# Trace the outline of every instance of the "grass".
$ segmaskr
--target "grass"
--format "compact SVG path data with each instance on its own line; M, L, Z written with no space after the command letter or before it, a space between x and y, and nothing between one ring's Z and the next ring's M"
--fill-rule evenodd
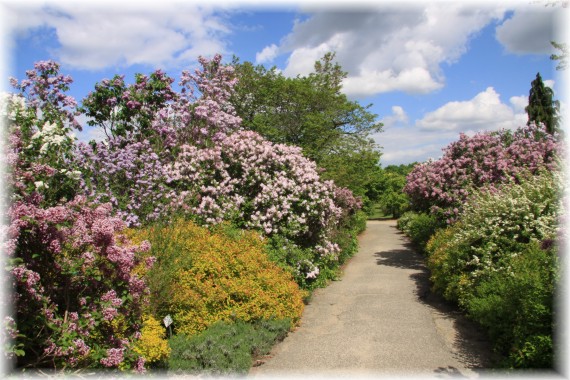
M372 208L372 212L368 215L367 220L380 220L393 219L393 215L386 215L382 210L380 205L379 204L375 204Z

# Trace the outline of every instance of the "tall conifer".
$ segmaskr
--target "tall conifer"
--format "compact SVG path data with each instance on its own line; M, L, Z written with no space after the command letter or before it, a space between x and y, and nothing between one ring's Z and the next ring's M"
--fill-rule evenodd
M558 128L559 119L558 116L558 111L560 106L558 101L553 100L553 90L549 87L545 86L539 73L537 73L536 78L531 83L531 88L529 94L529 100L528 105L525 109L528 115L528 120L527 125L534 123L537 125L543 124L548 133L553 134Z

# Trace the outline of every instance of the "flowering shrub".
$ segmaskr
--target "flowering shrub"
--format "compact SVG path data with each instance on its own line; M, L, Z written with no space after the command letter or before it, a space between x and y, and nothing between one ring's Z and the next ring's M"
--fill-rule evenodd
M560 152L560 146L551 135L539 135L534 126L520 129L513 133L508 131L479 133L472 137L462 134L459 140L450 144L445 150L441 159L417 165L408 176L404 191L410 196L413 207L417 210L429 211L437 214L450 222L456 219L462 209L462 205L471 193L476 189L488 186L495 186L516 177L522 171L536 172L540 167L554 168L556 164L556 157Z
M78 152L76 161L86 175L81 182L85 193L96 202L101 203L110 202L117 211L117 214L130 226L136 226L167 216L169 202L174 195L173 191L166 184L167 175L161 157L156 153L148 139L138 143L129 132L126 137L114 137L103 143L89 144L80 143L77 148Z
M81 109L88 118L88 125L102 127L107 137L124 137L129 133L146 138L156 138L156 130L153 124L157 114L167 108L170 103L178 99L178 95L170 85L175 81L159 69L147 76L142 74L135 74L135 84L127 86L124 81L124 76L117 75L110 80L105 79L95 85L95 90L89 93L82 103Z
M64 199L70 200L75 196L78 183L81 174L73 163L73 146L75 139L71 129L80 127L75 117L76 100L64 94L72 81L70 77L59 74L59 65L51 61L36 62L35 69L26 72L27 78L19 83L15 79L11 79L12 84L22 95L4 95L3 115L6 115L6 128L9 132L11 148L18 153L8 164L10 169L18 168L13 174L14 180L12 184L15 188L17 198L20 192L29 193L37 190L42 193L44 205L53 205Z
M435 288L443 293L448 299L456 301L474 318L491 332L500 352L510 357L506 365L521 367L543 365L548 361L552 366L552 308L554 289L557 283L556 242L563 210L560 197L563 186L563 180L560 173L543 170L536 174L521 176L518 183L512 182L497 191L477 191L465 206L460 222L435 234L428 244L428 265Z
M188 145L183 146L177 160L168 171L171 187L178 189L177 206L195 217L201 224L212 225L229 219L241 227L259 230L267 236L279 235L302 248L310 248L316 251L315 257L306 258L301 268L308 271L305 276L314 278L318 273L318 263L328 257L335 259L340 251L339 246L330 240L331 232L340 219L353 214L361 204L346 190L339 190L330 182L320 180L315 163L303 157L299 148L269 142L256 133L249 131L239 131L221 139L216 146L209 148L200 148ZM335 205L335 199L346 208ZM296 267L299 262L287 263Z
M217 53L211 61L199 56L199 61L202 66L202 70L196 70L194 74L183 70L180 83L182 87L181 94L181 99L175 110L176 118L181 121L179 142L184 143L191 143L201 145L207 144L211 141L215 142L241 127L241 118L237 115L233 106L229 100L238 79L234 74L234 68L230 65L221 65L222 56ZM200 96L196 95L195 90L197 90Z
M8 252L13 258L9 269L14 281L14 298L17 328L21 336L16 340L23 343L25 355L19 358L18 366L47 366L58 368L93 366L113 367L135 365L139 357L130 353L130 344L138 338L140 321L140 309L147 291L145 281L130 272L138 262L137 253L149 250L149 245L132 246L123 236L117 234L125 226L121 220L110 216L111 207L105 204L94 208L80 197L63 205L47 208L40 208L41 196L36 194L22 201L16 201L10 208L10 235L14 251Z
M145 363L152 365L156 365L159 364L167 359L170 353L170 349L168 342L165 338L165 328L151 315L143 317L143 323L141 331L141 336L134 346L134 351L140 355L145 359Z
M193 147L211 144L239 127L240 120L227 100L236 80L232 78L233 70L230 66L221 65L221 56L217 55L211 60L200 58L202 69L192 74L184 70L179 84L183 87L180 93L174 92L171 87L173 80L160 71L156 71L148 77L137 73L135 85L126 86L122 77L117 76L111 80L103 80L84 100L82 109L91 119L89 124L103 128L108 138L101 142L81 143L77 146L75 163L84 172L83 191L97 202L111 202L129 226L138 226L167 216L174 194L172 189L167 184L167 167L178 161L178 152L181 144L190 143Z
M223 225L212 232L191 222L178 219L166 226L153 226L130 232L134 240L149 239L153 247L151 253L157 257L155 265L148 275L151 289L151 309L154 314L161 318L168 314L172 315L174 329L177 334L183 333L191 336L205 329L216 321L236 319L247 321L274 318L288 318L296 323L299 319L303 309L303 294L290 276L271 262L263 252L263 242L254 231L227 231Z
M12 350L20 367L47 367L57 369L84 367L103 367L144 369L144 359L132 351L131 345L139 336L140 310L147 292L145 281L131 272L139 262L138 253L149 249L148 242L137 246L130 244L121 232L125 227L124 222L112 215L112 207L107 204L93 204L77 193L80 174L72 168L73 136L69 133L74 124L73 100L62 94L71 79L57 74L58 66L52 62L39 62L33 71L27 73L28 79L14 85L28 95L26 99L12 95L7 105L3 105L9 137L9 149L6 156L10 173L7 183L12 187L8 212L8 233L3 244L3 251L8 258L6 265L7 277L11 283L10 301L13 306L14 323L8 325L13 341Z

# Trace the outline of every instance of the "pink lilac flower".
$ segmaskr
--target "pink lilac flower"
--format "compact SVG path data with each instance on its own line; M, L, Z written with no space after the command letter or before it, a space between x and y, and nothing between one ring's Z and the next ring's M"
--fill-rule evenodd
M107 357L101 359L100 362L102 364L106 367L117 367L124 359L124 349L122 348L112 348L107 350Z

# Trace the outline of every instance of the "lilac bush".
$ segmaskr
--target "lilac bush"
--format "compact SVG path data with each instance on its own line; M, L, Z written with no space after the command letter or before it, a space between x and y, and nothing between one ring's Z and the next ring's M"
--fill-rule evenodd
M6 236L2 242L6 272L4 277L11 291L4 302L13 307L5 321L9 338L7 355L20 367L46 367L56 369L83 367L103 367L143 369L144 361L130 349L140 334L141 311L148 289L136 267L150 267L152 259L142 262L138 254L150 248L148 244L132 245L121 232L126 227L124 221L114 215L110 204L94 204L78 191L81 174L74 166L73 151L75 138L70 134L75 122L74 100L63 93L72 79L58 75L58 65L52 62L39 62L22 83L12 82L25 96L13 95L3 97L6 102L2 107L3 122L8 132L8 149L5 153L8 169L6 183L10 186ZM117 360L116 350L122 351L121 361Z
M177 160L182 145L187 143L197 147L211 145L239 127L240 121L228 100L235 81L232 67L221 64L221 56L217 55L211 60L200 58L202 69L197 69L194 74L184 70L180 83L182 89L180 93L174 92L170 86L173 80L160 71L151 74L150 78L137 73L135 85L126 86L122 77L116 77L112 80L103 80L85 100L82 108L92 119L90 124L104 128L108 138L101 142L81 143L77 145L75 163L84 173L82 190L97 202L111 202L121 217L132 227L155 221L168 215L174 195L173 190L167 183L168 178L165 169Z
M300 148L269 142L256 133L249 131L239 131L221 138L214 147L199 148L191 145L183 145L178 159L168 168L169 184L176 190L175 207L191 215L204 225L210 225L229 220L244 228L258 230L268 237L279 235L290 240L300 247L312 247L321 257L328 256L335 257L339 252L338 246L329 240L331 232L343 214L343 209L334 203L335 195L356 208L360 205L355 198L338 191L332 182L320 180L315 163L302 156ZM316 276L315 271L311 269L312 276Z
M36 193L25 199L14 203L10 208L10 245L14 250L6 252L13 258L9 270L14 283L12 293L18 332L16 343L21 343L25 355L18 357L18 366L49 367L57 369L80 367L110 367L133 368L140 358L131 350L132 344L140 337L141 309L148 291L145 281L132 271L139 263L139 254L151 248L147 243L139 246L130 245L128 241L120 232L126 226L120 218L110 216L112 210L109 204L94 207L81 196L66 204L47 208L38 207L43 197ZM108 361L115 349L125 354L120 361Z
M442 217L450 222L456 219L462 209L462 205L473 191L480 188L497 186L517 176L520 172L529 170L535 174L542 166L553 170L557 165L557 158L562 146L550 135L538 134L534 126L519 129L513 133L508 131L478 133L472 137L462 134L458 140L450 144L445 150L442 158L417 165L408 176L404 191L410 196L414 209L421 211L429 211Z

